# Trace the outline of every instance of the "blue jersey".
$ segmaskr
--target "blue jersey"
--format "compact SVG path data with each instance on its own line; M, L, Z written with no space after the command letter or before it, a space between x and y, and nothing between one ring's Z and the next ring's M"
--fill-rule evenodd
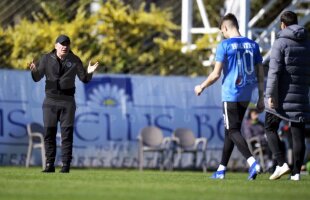
M262 63L262 58L260 53L258 44L251 40L245 37L234 37L222 41L217 48L215 61L223 63L222 95L222 102L233 102L250 101L253 89L257 86L257 77L255 69L256 64Z

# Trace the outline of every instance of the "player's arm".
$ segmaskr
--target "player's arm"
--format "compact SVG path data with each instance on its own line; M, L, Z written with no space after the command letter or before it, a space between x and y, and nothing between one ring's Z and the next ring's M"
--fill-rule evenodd
M209 75L206 80L199 85L196 85L195 88L195 93L198 97L203 91L203 90L213 84L220 78L223 66L223 63L221 62L216 62L213 70Z
M263 65L261 64L257 64L255 67L257 76L258 84L258 96L259 96L257 104L257 109L259 113L262 112L263 112L264 108L264 76Z
M261 64L257 64L256 66L257 76L258 82L258 86L259 98L263 98L264 96L264 74L263 65Z

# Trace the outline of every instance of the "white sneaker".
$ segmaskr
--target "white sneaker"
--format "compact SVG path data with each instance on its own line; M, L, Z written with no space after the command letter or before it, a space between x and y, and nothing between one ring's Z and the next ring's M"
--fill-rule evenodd
M283 166L279 167L281 166L277 166L274 172L269 178L271 180L275 180L281 178L281 176L282 176L289 173L290 171L290 169L288 165L286 164L288 163L284 163Z
M290 180L297 181L301 180L300 179L300 174L295 174L295 175L290 177Z

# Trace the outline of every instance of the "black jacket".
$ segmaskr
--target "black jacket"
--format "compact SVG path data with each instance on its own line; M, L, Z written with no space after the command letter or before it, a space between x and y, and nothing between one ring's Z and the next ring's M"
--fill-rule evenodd
M266 111L274 114L283 119L294 122L306 122L310 120L309 88L310 84L310 44L307 38L307 33L305 29L298 25L291 25L284 29L278 33L278 38L274 43L271 52L271 57L269 67L266 89L266 97L273 97L278 104L278 108L274 109L269 108L267 103L266 107Z
M76 74L82 82L86 83L90 81L92 77L92 74L88 74L84 68L80 59L70 51L66 57L63 61L57 58L56 54L56 50L54 50L48 54L44 54L40 60L36 65L37 67L37 71L32 71L32 77L35 82L40 81L45 74L46 80L45 91L47 96L50 94L74 96L75 90L75 80Z

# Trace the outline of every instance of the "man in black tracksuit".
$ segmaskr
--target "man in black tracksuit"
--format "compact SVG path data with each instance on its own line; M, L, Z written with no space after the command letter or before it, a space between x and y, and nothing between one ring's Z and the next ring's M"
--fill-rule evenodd
M73 131L76 106L74 97L75 91L75 79L76 74L82 82L86 83L90 81L92 77L92 74L98 66L98 62L93 65L89 64L87 71L84 69L80 59L70 51L70 40L68 36L64 35L60 35L56 40L55 45L55 49L51 52L43 55L38 63L36 65L33 61L29 65L33 80L38 83L45 74L46 79L45 92L46 96L43 105L43 117L45 134L44 139L46 154L46 168L41 172L55 172L54 161L55 163L56 149L56 144L57 124L60 120L61 132L61 139L62 161L63 165L60 172L64 173L68 173L70 169L70 165L72 158Z

